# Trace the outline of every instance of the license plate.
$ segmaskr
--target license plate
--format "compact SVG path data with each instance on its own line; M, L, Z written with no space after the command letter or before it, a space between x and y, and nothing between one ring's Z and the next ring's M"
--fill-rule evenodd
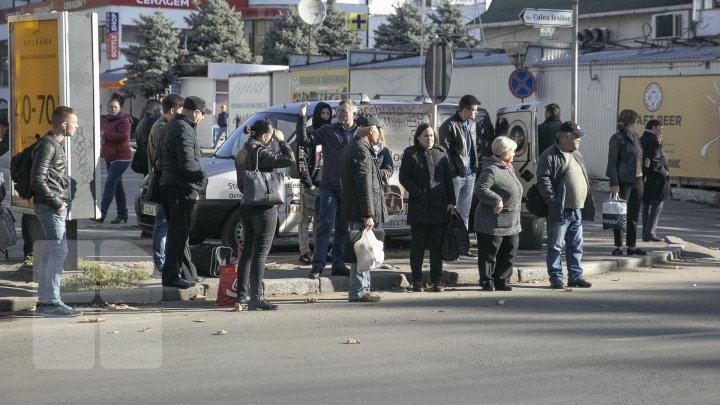
M156 211L157 205L155 204L145 202L143 206L143 214L145 215L156 216Z

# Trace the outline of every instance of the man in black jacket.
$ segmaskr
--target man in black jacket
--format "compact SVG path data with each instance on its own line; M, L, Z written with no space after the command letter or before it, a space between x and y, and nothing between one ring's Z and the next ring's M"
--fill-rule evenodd
M375 162L375 153L372 147L377 141L379 137L379 130L374 126L359 129L353 140L346 146L341 155L342 197L342 218L349 223L352 230L372 229L386 220L387 214L383 193L380 170ZM357 263L352 263L350 269L350 286L348 294L350 302L380 302L380 296L370 293L370 270L358 272Z
M305 122L306 106L301 107L298 117L296 129L299 145L304 147L313 148L317 145L322 145L323 171L319 193L318 217L316 218L315 241L312 269L307 278L318 279L325 267L330 235L334 225L332 265L332 275L341 276L347 276L349 272L345 265L345 245L347 240L348 230L347 222L343 219L338 208L341 203L341 183L338 175L341 171L343 161L341 155L344 148L352 139L355 135L356 129L355 120L357 113L357 106L352 100L344 99L339 104L337 110L337 123L325 125L313 132L307 131Z
M643 242L659 242L663 240L656 235L657 224L663 205L663 200L672 195L669 180L669 168L667 158L662 148L663 126L659 120L652 119L647 122L644 133L640 139L643 151L643 157L644 189L642 203Z
M64 263L68 252L65 225L69 200L68 189L70 182L66 175L67 161L63 143L66 137L73 136L78 127L78 116L72 108L61 106L52 111L52 130L38 141L32 153L31 186L34 193L34 210L41 225L41 240L35 241L37 255L34 265L38 275L38 302L36 308L36 314L51 317L73 317L78 316L83 313L63 303L60 297L60 281Z
M545 121L538 125L538 156L540 156L546 149L555 144L557 138L556 137L558 130L562 124L560 117L561 111L559 106L556 103L552 103L545 106Z
M166 125L162 144L158 146L162 161L162 174L160 180L160 188L164 196L163 209L167 216L168 230L166 243L165 262L162 274L162 285L183 288L193 287L196 282L202 281L197 275L196 269L191 260L189 248L189 237L191 217L199 190L206 184L207 177L201 161L201 152L197 140L196 126L206 115L211 113L204 100L198 97L191 96L184 99L182 112L170 120Z

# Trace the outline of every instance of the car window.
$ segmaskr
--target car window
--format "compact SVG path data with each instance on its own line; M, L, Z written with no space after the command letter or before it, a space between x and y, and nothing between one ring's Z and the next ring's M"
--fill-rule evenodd
M275 128L280 129L285 135L286 140L290 141L294 136L297 115L283 112L260 112L254 114L242 123L218 149L214 154L219 158L234 158L249 138L249 134L244 133L244 128L258 120L266 118L270 120ZM278 147L276 143L272 142L269 147L272 151L277 151Z

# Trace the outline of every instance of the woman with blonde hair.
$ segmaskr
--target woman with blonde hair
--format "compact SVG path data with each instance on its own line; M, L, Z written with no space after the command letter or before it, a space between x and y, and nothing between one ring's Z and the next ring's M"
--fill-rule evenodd
M609 143L608 160L606 175L609 179L611 196L627 201L627 216L626 233L627 255L647 255L645 251L636 247L637 225L644 191L642 167L643 163L643 151L639 136L635 130L635 126L639 116L634 110L626 109L620 112L617 121L617 132L611 136ZM612 251L612 255L620 257L623 253L623 231L615 229L613 233L616 248Z
M474 228L477 234L478 252L478 268L480 276L480 285L483 291L511 291L512 287L506 283L512 272L514 258L517 253L521 228L520 219L523 188L516 176L512 163L517 144L507 136L500 136L493 141L492 146L493 156L484 159L481 172L474 189L474 194L479 200L475 213Z

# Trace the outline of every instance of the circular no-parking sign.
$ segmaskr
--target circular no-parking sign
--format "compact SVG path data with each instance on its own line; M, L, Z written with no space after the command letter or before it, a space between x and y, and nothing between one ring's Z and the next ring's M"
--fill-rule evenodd
M509 82L508 82L511 93L516 97L521 98L526 98L534 93L536 84L536 79L532 73L526 69L520 68L512 72L509 78Z

